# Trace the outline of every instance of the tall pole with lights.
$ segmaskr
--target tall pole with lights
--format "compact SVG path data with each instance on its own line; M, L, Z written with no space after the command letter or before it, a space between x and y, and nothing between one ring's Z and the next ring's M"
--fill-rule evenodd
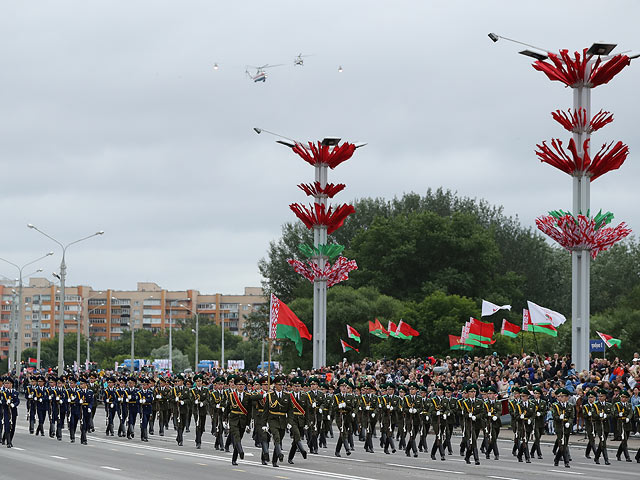
M64 371L65 367L64 360L64 328L65 306L65 293L66 267L65 259L67 247L99 235L103 235L105 231L99 231L91 235L79 239L64 245L59 241L38 228L32 224L27 224L28 228L35 230L56 243L62 248L62 258L60 266L60 288L61 292L60 309L60 316L58 346L58 375L61 375ZM53 313L55 324L55 310Z
M551 81L558 81L573 89L573 110L566 112L558 110L552 113L553 118L573 135L567 151L563 149L561 141L554 139L550 148L544 141L536 153L540 160L551 165L572 176L572 200L574 217L583 216L587 221L590 214L590 183L598 177L622 165L628 154L628 147L619 142L612 148L613 143L604 147L594 156L590 155L590 138L592 133L613 120L613 116L608 112L601 111L592 117L591 110L591 89L607 83L624 68L630 64L630 60L639 56L610 55L616 44L595 43L589 48L570 56L567 50L562 50L557 54L550 51L492 33L488 36L494 43L501 39L530 47L518 53L534 58L533 68L544 73ZM570 247L572 258L572 359L578 371L589 369L590 307L590 261L597 253L592 242L585 238Z

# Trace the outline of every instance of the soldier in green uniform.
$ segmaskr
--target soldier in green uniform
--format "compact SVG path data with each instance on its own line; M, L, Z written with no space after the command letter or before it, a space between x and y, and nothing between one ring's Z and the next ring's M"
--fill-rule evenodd
M511 428L514 434L514 442L512 450L512 455L516 457L518 447L517 424L517 406L520 401L520 391L518 387L514 387L512 391L512 396L508 403L508 409L511 419Z
M196 431L195 440L197 450L201 448L202 436L206 427L207 414L210 402L210 393L208 389L204 388L202 375L199 374L194 377L195 385L191 390L191 400L192 410L194 414Z
M422 401L419 395L417 395L418 387L417 383L413 382L408 383L409 394L404 397L403 407L404 419L404 431L408 438L406 445L405 452L406 456L410 456L412 449L414 458L418 456L416 441L416 436L418 436L420 431L420 414L422 410Z
M535 407L535 415L533 425L534 442L531 448L530 454L532 458L537 451L538 459L543 459L540 444L541 438L544 433L545 424L545 420L548 410L548 403L542 398L543 392L540 387L533 388L534 396L532 403Z
M227 421L229 426L229 435L232 439L233 448L232 461L232 465L237 465L237 458L244 459L244 453L241 441L245 431L249 431L249 426L251 418L252 404L252 396L244 391L247 383L246 378L240 376L236 378L234 383L236 388L229 396L228 411Z
M322 448L327 448L327 436L329 435L332 424L332 417L331 406L332 396L328 393L329 385L325 382L321 382L319 386L318 407L318 417L320 421L318 427L319 432L318 435L318 445Z
M628 399L630 398L629 393L624 389L620 394L620 401L616 402L613 407L613 411L615 416L615 420L618 425L618 429L621 435L621 441L616 454L616 459L621 462L621 455L624 454L625 459L628 463L632 461L629 454L627 442L631 431L631 422L633 415L633 411Z
M426 408L434 429L435 439L431 451L431 459L435 460L436 451L440 453L441 460L445 461L445 455L444 444L446 437L447 418L449 413L449 404L444 395L444 385L438 382L435 387L436 395L424 401L423 409ZM426 448L426 439L425 446Z
M530 393L527 386L520 389L520 398L521 400L516 407L516 413L518 444L518 461L522 462L523 453L527 464L530 463L530 454L528 444L531 433L533 429L533 423L535 416L535 406L529 401Z
M561 388L556 391L556 396L559 400L551 407L557 438L558 449L554 461L554 466L558 466L560 458L564 459L565 468L570 468L568 449L568 442L575 415L574 407L567 402L569 393L565 388Z
M448 412L446 415L446 436L444 442L444 447L446 448L449 455L453 455L451 440L456 421L456 416L455 414L457 406L457 399L453 395L454 388L449 385L445 385L445 401L448 405Z
M155 389L154 404L158 415L159 431L159 436L164 436L165 429L168 428L169 422L169 413L170 415L169 407L170 393L165 379L161 377L158 382L158 385Z
M211 418L212 428L211 432L215 439L214 444L214 449L222 451L224 450L224 443L223 434L224 430L223 425L223 421L226 396L225 398L224 385L225 381L224 377L219 376L214 379L214 385L211 391L211 399L209 411Z
M362 386L362 393L359 399L359 410L361 407L361 426L363 430L365 439L364 450L369 453L374 453L373 446L373 433L379 417L380 407L380 403L378 395L375 393L376 389L374 384L368 381L365 381Z
M176 424L177 435L176 440L179 446L183 446L183 435L187 420L188 410L188 406L190 402L190 391L184 387L184 378L181 374L175 377L175 386L171 389L172 397L173 413Z
M594 403L595 415L596 413L594 424L596 436L598 440L598 446L595 453L594 462L599 465L599 458L601 453L605 461L605 465L610 465L606 443L609 432L609 421L612 411L612 405L607 400L608 391L604 389L600 389L598 392L598 401Z
M488 459L492 452L495 459L497 460L501 457L498 451L498 438L502 424L501 416L502 414L502 403L498 399L498 389L492 385L487 389L488 397L489 397L485 403L485 408L487 412L486 417L486 428L489 433L488 446L485 452L486 458Z
M587 403L582 407L583 415L585 422L585 432L587 433L588 441L585 453L585 457L590 460L590 451L596 452L595 440L596 436L595 422L597 417L597 414L595 406L596 402L596 393L592 390L586 393Z
M259 379L258 382L259 388L252 393L252 404L253 408L252 413L252 418L255 438L256 442L261 449L261 459L262 465L267 465L269 458L269 432L262 428L266 426L264 415L264 411L267 398L269 378L265 376Z
M291 409L291 401L289 395L283 392L284 377L279 376L274 378L273 385L275 391L267 393L267 400L263 414L264 426L262 427L263 431L269 431L273 438L274 446L274 450L272 458L272 465L278 468L278 461L282 461L284 456L282 452L282 442L284 438L288 421L288 416Z
M405 419L404 411L406 407L405 404L405 398L408 393L408 389L407 385L402 384L398 386L398 399L396 413L394 422L397 427L397 439L399 440L398 449L405 450L406 446L406 440Z
M639 404L634 407L633 412L634 410L634 418L637 426L640 430L640 404ZM640 464L640 446L635 456L636 462Z
M301 390L306 381L303 377L295 377L291 382L292 390L289 394L290 398L290 411L288 417L289 422L287 426L291 433L292 439L292 444L288 456L288 464L294 464L293 459L297 450L301 452L302 458L307 459L307 452L303 445L301 440L302 434L308 430L308 417L310 414L310 406L309 397Z
M386 393L380 397L380 419L381 441L381 445L384 449L384 454L389 454L389 446L392 450L392 454L396 452L393 435L393 428L395 415L395 411L397 407L397 398L395 394L395 385L392 383L384 383L381 387L386 390Z
M331 405L332 415L335 419L339 433L339 437L336 445L335 456L340 457L340 451L343 445L347 455L351 455L351 450L349 449L348 432L348 428L353 408L353 406L347 394L348 380L343 378L338 381L338 385L339 391L333 395L333 400Z
M428 391L428 387L421 385L419 388L419 395L421 400L420 423L420 439L418 445L418 450L421 451L428 452L427 436L431 426L431 418L429 412Z
M480 464L478 453L477 440L478 435L481 429L482 418L485 413L484 403L476 396L478 392L478 387L474 384L469 384L465 389L468 395L467 399L463 400L461 406L464 423L464 440L466 447L465 461L468 465L472 454L474 459L476 465Z
M322 416L319 410L322 404L321 399L321 393L319 390L319 380L315 377L310 377L307 382L309 389L305 394L308 398L309 403L309 407L307 438L307 443L310 453L314 454L318 454L318 431L322 421Z
M98 380L98 375L94 372L89 373L89 382L88 387L93 393L93 403L91 406L91 412L89 429L88 431L92 433L95 432L94 419L97 409L97 405L100 398L102 398L103 389L102 384Z
M458 421L462 431L462 437L460 445L460 455L464 457L467 446L464 435L465 429L465 417L463 407L463 402L469 398L468 391L464 388L462 388L460 398L457 399L456 406L456 413Z

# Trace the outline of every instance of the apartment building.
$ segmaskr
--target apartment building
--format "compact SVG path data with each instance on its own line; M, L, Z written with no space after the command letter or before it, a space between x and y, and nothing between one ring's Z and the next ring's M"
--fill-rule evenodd
M78 332L78 327L84 336L89 335L93 341L118 339L132 325L137 330L142 329L157 332L164 330L198 314L201 323L209 321L224 326L231 334L242 335L245 317L268 301L260 287L246 287L243 294L233 295L219 294L202 294L197 290L169 291L152 282L138 282L136 290L110 290L98 291L89 286L69 286L65 287L64 312L64 333ZM59 286L44 278L31 278L28 286L22 288L22 309L18 309L20 294L18 287L8 282L0 283L0 357L7 357L10 347L10 321L14 321L14 338L20 343L19 350L36 346L39 338L47 339L55 336L59 329L61 297Z

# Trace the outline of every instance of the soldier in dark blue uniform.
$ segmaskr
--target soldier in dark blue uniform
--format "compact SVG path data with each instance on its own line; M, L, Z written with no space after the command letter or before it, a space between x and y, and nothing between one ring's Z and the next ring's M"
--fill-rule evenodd
M115 387L115 379L111 377L107 379L107 387L104 392L104 401L106 417L106 430L105 434L108 436L114 436L114 419L119 407L118 397L118 393Z
M126 424L128 413L128 405L126 401L127 391L125 381L126 379L120 378L118 382L118 386L116 389L116 399L118 403L117 411L119 419L119 425L118 436L123 438L126 434Z
M37 378L37 386L35 390L33 399L38 420L38 425L35 432L36 437L39 434L44 437L44 424L49 407L49 397L45 379L42 375Z
M154 393L153 389L150 388L151 379L146 378L142 380L142 389L138 392L141 420L141 440L144 442L148 442L148 429L149 421L153 411Z
M27 413L27 418L29 422L29 433L32 434L34 433L35 423L36 410L35 405L35 394L37 386L37 378L35 375L30 377L29 382L26 386L24 392L25 397L26 401Z
M69 419L68 423L71 444L75 442L75 435L78 423L82 414L82 410L79 397L78 396L78 388L77 390L75 379L71 379L70 382L70 387L66 390L67 404L67 408L69 412Z
M92 390L87 388L88 380L84 377L80 377L80 389L78 392L78 399L80 407L80 421L81 445L87 445L87 432L91 429L92 421L92 416L91 418L94 402L94 394Z
M137 382L135 377L128 377L128 385L125 391L126 396L125 399L127 406L128 425L127 430L127 438L134 438L135 425L139 409L139 405L138 403L139 397L138 395L139 391L136 385Z
M20 402L18 393L13 387L13 380L9 375L3 379L4 388L2 392L0 392L0 413L2 414L3 428L3 444L6 444L8 449L13 447L12 441L15 431L15 427L17 420L18 413L17 408Z
M58 379L56 390L56 401L58 405L58 415L56 419L56 437L58 441L62 441L62 432L64 425L64 423L68 409L68 405L67 388L65 385L66 381L66 377L62 376Z
M49 405L48 404L49 426L49 438L55 438L56 423L57 421L59 408L57 390L57 378L54 376L49 376L49 385L47 388L47 393Z

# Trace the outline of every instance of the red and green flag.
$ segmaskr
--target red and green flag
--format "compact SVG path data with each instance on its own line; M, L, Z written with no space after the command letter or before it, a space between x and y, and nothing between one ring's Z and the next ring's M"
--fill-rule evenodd
M549 319L549 323L543 324L536 324L532 323L529 310L527 309L523 309L523 322L522 331L526 331L534 333L540 333L552 336L557 338L557 329L553 325Z
M348 344L343 340L341 338L341 344L343 353L351 350L355 351L359 353L359 350L356 348Z
M374 322L369 321L369 333L380 338L385 338L385 339L389 337L389 331L385 329L376 317Z
M610 348L615 347L620 348L621 343L620 339L613 338L612 336L595 331L604 342L605 342L606 346Z
M501 334L504 336L512 337L513 338L517 337L517 336L521 329L518 325L513 324L509 322L505 319L503 319L502 327L501 330Z
M473 345L466 345L463 340L459 337L454 335L449 335L450 349L451 350L462 350L469 351L473 349Z
M399 338L407 340L411 340L412 338L420 335L419 332L414 329L408 324L401 319L395 331L397 338Z
M388 329L387 327L390 336L395 338L399 338L398 334L396 333L397 327L397 326L394 322L390 321L388 323Z
M271 293L270 318L270 338L275 339L291 339L295 344L300 357L302 354L302 348L303 346L302 337L311 341L312 337L304 323L290 310L288 306L274 295Z
M347 336L355 341L359 343L361 342L360 334L358 333L356 329L347 324L346 326L347 330Z
M37 365L37 359L35 358L29 357L27 363L30 365Z
M469 327L469 334L468 338L483 343L487 343L489 344L494 343L492 339L494 332L494 323L483 322L471 317Z

